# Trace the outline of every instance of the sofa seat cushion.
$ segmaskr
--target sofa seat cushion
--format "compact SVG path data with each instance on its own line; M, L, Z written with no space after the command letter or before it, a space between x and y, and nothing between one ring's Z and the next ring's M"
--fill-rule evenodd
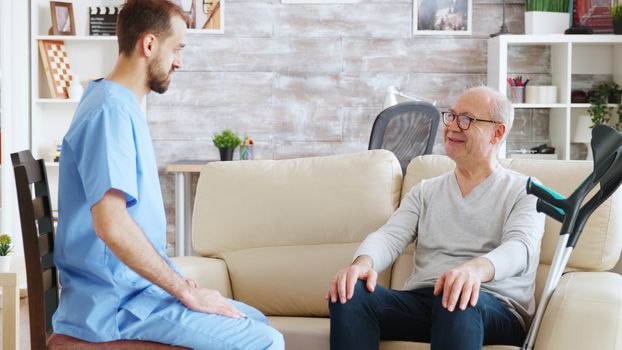
M330 323L328 318L298 317L268 317L270 324L284 335L286 349L305 350L329 350L329 345ZM421 343L398 341L382 341L380 345L380 350L430 350L430 345L425 343ZM497 346L485 346L483 350L515 350L520 349L517 347L495 345Z

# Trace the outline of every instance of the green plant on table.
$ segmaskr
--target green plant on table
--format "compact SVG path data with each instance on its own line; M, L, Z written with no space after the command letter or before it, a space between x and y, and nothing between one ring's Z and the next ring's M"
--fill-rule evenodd
M12 241L10 236L6 234L2 234L1 236L0 234L0 256L7 256L8 254L12 252L13 248Z
M614 126L617 130L622 130L622 97L621 99L622 90L616 82L612 81L605 81L595 85L593 89L592 96L589 98L590 106L587 111L591 118L593 125L591 127L602 124L608 124L612 119L614 107L609 106L610 101L618 104L617 108L618 120Z
M241 139L232 131L226 128L222 133L214 135L213 140L214 145L218 148L234 148L238 147L241 143Z

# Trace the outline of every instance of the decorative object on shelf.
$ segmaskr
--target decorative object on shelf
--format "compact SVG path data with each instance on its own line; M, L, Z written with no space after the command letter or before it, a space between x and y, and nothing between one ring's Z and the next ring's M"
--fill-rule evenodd
M525 0L525 33L537 35L550 34L561 34L568 28L569 18L569 2L566 0Z
M10 269L11 256L9 256L13 249L12 241L10 236L6 234L2 234L0 237L0 272L8 272Z
M504 34L508 34L510 33L507 27L506 22L506 7L505 9L506 2L507 1L503 0L502 5L502 23L499 32L492 34L489 36L493 37Z
M68 90L71 79L71 71L67 53L63 41L47 40L39 40L39 47L41 58L47 79L51 97L56 98L68 98Z
M615 124L615 128L622 131L622 90L616 82L612 81L604 81L595 85L592 90L589 98L590 106L587 111L590 116L591 116L592 126L603 124L607 124L612 120L614 108L609 106L608 104L618 104L617 108L618 120Z
M610 10L612 16L613 22L613 30L614 34L618 34L618 35L622 34L622 3L619 2L619 0L614 0Z
M80 79L79 75L75 74L71 77L71 81L70 85L68 89L68 95L69 99L73 100L78 101L81 99L84 89L80 83Z
M254 158L254 143L251 137L245 133L244 138L241 144L240 149L240 160L253 160Z
M60 160L62 145L57 143L55 151L53 152L52 157L54 163L58 163Z
M531 104L554 104L558 102L557 95L557 86L542 86L532 85L526 87L525 92L525 102Z
M435 0L413 0L413 34L465 35L471 35L472 27L472 0L439 1Z
M530 80L530 78L523 80L522 76L518 76L513 78L508 76L507 80L510 93L510 98L512 103L525 103L525 96L524 92L526 87Z
M52 34L57 35L75 35L75 24L73 12L73 4L68 2L50 1L50 8L52 23Z
M224 33L224 0L169 0L179 6L189 19L189 29L199 32L218 33Z
M119 7L89 7L89 35L99 35L112 36L116 35L116 22L119 10Z
M587 103L588 101L588 97L586 92L582 90L572 90L571 95L571 103Z
M587 153L586 160L593 160L593 156L591 147L592 129L592 123L591 119L589 115L583 115L578 118L577 122L573 131L573 135L572 142L577 143L584 143L587 148Z
M242 140L232 131L226 128L222 133L214 135L213 140L214 145L219 149L220 153L221 161L229 161L233 160L233 154L235 149L240 145Z
M610 10L611 0L574 0L572 3L572 24L573 28L583 28L591 31L591 33L598 34L613 33L613 23ZM579 32L570 32L566 34L583 34Z

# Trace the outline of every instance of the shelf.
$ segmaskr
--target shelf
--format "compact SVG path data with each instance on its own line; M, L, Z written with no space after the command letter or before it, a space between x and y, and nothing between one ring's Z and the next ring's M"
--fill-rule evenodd
M83 36L61 35L40 35L34 37L34 40L51 40L74 41L117 41L117 36Z
M560 103L550 104L533 104L521 103L519 104L513 104L514 108L518 109L521 108L528 108L532 109L537 108L545 109L552 108L566 108L567 104Z
M78 104L80 100L64 99L63 99L43 98L38 98L40 99L36 99L36 103L45 104Z
M50 168L59 167L59 162L45 162L46 167L52 167Z
M589 103L574 103L569 106L572 108L590 108L591 104ZM616 107L619 105L615 104L611 104L611 103L606 106L611 107Z
M576 35L554 34L548 35L500 35L492 39L490 39L509 44L542 45L546 45L567 43L590 44L620 44L621 38L617 35L610 34L602 35Z

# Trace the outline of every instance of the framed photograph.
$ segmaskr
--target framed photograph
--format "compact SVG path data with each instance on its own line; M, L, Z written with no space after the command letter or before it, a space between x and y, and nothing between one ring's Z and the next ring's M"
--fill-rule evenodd
M50 7L52 23L52 35L75 35L75 24L72 3L63 2L55 1L50 1Z
M413 0L413 34L436 35L470 35L472 30L472 0Z
M582 26L583 27L591 28L595 34L613 33L613 22L609 7L612 5L612 0L573 0L573 26L576 27Z
M224 33L224 4L225 0L170 0L179 6L189 19L189 33Z

